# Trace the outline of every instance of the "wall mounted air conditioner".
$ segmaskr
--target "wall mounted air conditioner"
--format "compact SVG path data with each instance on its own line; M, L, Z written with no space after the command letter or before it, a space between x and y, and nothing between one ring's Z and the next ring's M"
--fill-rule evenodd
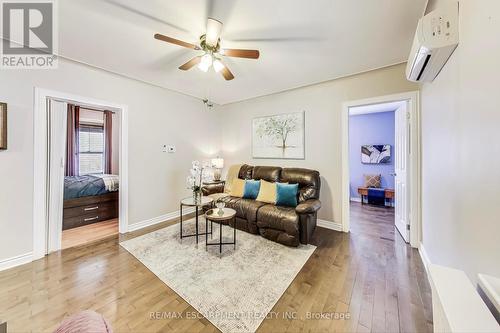
M407 64L406 73L408 81L421 82L429 82L434 80L448 60L457 46L459 41L459 30L458 26L459 8L458 2L452 2L427 14L419 20L413 44Z

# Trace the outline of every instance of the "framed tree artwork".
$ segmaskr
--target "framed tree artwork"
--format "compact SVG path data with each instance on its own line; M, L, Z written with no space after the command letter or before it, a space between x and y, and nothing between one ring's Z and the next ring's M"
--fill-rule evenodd
M7 149L7 104L5 103L1 103L0 101L0 150L4 150Z
M281 114L263 117L254 118L252 124L252 152L253 158L286 159L305 159L305 112L292 113Z

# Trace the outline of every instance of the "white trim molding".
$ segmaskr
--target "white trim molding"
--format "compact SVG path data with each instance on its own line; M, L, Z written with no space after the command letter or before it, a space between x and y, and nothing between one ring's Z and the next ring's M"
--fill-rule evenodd
M30 252L25 254L14 257L1 260L0 261L0 271L1 271L18 266L28 263L32 262L33 258L33 256L32 252Z
M149 219L134 223L128 226L128 232L136 231L140 229L155 225L164 222L174 219L179 218L180 216L180 210L172 212L166 214ZM193 213L195 211L193 207L186 207L188 208L183 208L183 216L187 216L185 215Z
M63 92L53 91L35 87L34 92L34 173L33 214L33 260L41 258L48 254L48 233L50 229L48 225L48 201L47 188L48 184L47 167L48 161L47 104L47 100L50 99L77 104L81 106L86 106L102 108L119 112L121 117L120 121L119 170L120 191L119 192L119 232L123 233L127 232L128 222L128 106L97 99L75 95Z
M350 201L352 202L356 202L360 203L362 202L360 197L350 197Z
M431 262L426 251L424 246L422 242L420 242L418 249L419 253L425 268L427 273L428 278L429 276L429 268L432 263Z
M344 232L349 232L350 228L350 181L349 158L349 108L375 104L388 103L400 101L408 101L409 105L411 132L411 164L410 168L411 172L410 178L411 185L410 189L411 193L410 222L410 245L415 248L418 248L421 240L421 143L420 120L420 99L418 91L411 91L402 93L346 102L342 105L341 124L342 146L341 152L342 156L342 207L341 212L342 228Z
M332 230L341 232L343 231L342 224L337 222L329 221L327 220L317 219L317 226Z

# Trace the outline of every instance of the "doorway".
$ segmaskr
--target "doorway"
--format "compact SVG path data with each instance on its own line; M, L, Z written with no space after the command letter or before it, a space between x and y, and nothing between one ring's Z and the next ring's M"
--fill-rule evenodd
M380 222L379 227L380 237L384 237L384 232L390 236L391 231L402 236L402 240L418 248L420 236L420 170L419 166L420 156L420 143L418 109L418 92L412 92L344 103L342 118L343 122L343 175L342 184L343 188L342 203L343 230L347 232L362 227L362 223L373 219ZM352 225L356 221L361 221L359 225ZM354 215L351 222L351 211Z
M395 141L395 120L397 112L402 112L406 102L394 102L355 107L349 108L349 151L351 230L360 233L368 233L384 239L394 239L395 218L394 213L395 201L395 165L394 161L398 159Z
M61 112L66 115L65 129L66 137L61 140L65 145L64 182L63 199L61 249L73 247L89 243L118 234L119 216L118 212L119 202L119 147L120 115L118 111L112 111L109 107L103 108L59 101L49 100L49 115L50 119L59 117L53 114ZM50 168L49 176L57 179L61 173L60 168L54 169ZM49 139L49 147L58 147L52 135ZM49 210L49 217L53 214ZM52 156L52 148L49 152ZM58 220L62 217L58 214Z
M36 88L35 93L35 118L34 135L35 139L34 212L34 259L40 258L49 253L67 247L79 245L116 232L123 233L127 231L128 168L127 161L128 144L127 135L127 107L118 104L57 92Z

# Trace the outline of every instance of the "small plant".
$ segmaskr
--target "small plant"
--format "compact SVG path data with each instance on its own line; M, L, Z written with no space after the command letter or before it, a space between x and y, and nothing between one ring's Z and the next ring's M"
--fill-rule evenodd
M201 189L203 182L209 180L209 175L206 173L209 168L209 163L205 161L202 165L199 161L193 161L191 169L189 171L189 175L187 178L187 187L193 191L193 196L196 200L201 198Z

